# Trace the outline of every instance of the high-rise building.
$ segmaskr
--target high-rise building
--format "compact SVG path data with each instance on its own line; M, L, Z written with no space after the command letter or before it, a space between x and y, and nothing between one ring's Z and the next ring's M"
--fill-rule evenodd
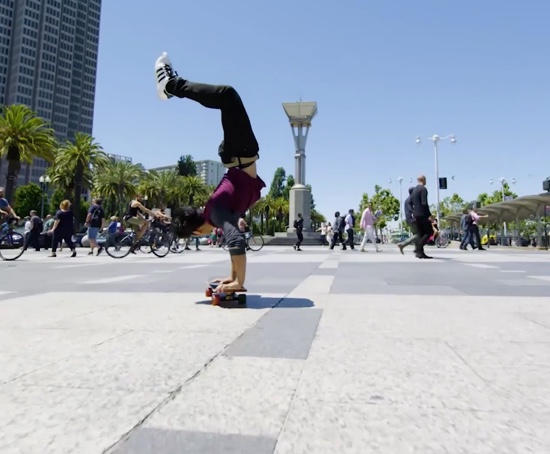
M196 161L197 176L207 185L218 185L225 173L226 169L221 162L210 160L204 160L202 161ZM173 171L177 169L177 165L171 165L169 166L165 166L149 169L150 170L154 170L158 172Z
M222 163L218 161L210 160L205 160L196 162L197 176L201 178L204 183L208 185L218 185L225 173L226 169Z
M60 142L73 138L76 132L92 134L101 5L101 0L0 0L0 105L26 104L52 125ZM22 164L17 185L36 182L45 171L48 163L40 159L34 159L32 165ZM7 165L3 158L0 162L0 185L5 185Z

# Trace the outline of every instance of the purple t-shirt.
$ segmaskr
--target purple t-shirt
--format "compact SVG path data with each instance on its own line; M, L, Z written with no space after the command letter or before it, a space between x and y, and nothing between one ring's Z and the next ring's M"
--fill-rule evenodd
M232 168L227 171L217 188L212 195L206 205L204 213L206 222L211 223L210 214L213 206L219 206L230 209L240 215L244 214L247 210L259 200L261 196L261 191L266 185L260 177L253 178L245 172L236 168Z

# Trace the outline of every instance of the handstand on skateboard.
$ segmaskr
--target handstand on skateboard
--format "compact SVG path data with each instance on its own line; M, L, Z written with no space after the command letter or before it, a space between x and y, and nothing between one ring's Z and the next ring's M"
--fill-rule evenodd
M220 284L221 281L219 280L207 281L206 282L208 286L205 292L206 297L212 298L212 305L219 305L223 301L235 301L242 305L246 305L246 294L243 293L247 291L246 289L241 289L230 292L224 292L216 293L216 289ZM238 294L237 292L243 292Z

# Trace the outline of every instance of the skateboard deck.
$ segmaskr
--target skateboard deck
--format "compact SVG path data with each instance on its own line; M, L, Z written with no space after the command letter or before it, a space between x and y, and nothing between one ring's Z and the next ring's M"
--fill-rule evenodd
M246 305L246 290L243 289L230 292L219 292L219 293L215 291L219 284L220 280L212 280L214 281L206 280L207 288L205 292L205 296L211 298L212 305L219 305L223 302L235 302L241 305Z

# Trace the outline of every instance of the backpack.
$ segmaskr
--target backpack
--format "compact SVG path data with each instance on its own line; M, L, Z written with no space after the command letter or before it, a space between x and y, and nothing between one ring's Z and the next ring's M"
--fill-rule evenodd
M465 220L465 224L468 226L473 224L473 216L472 218L471 214L467 214Z
M293 227L296 229L297 227L298 229L298 221L296 220L295 219Z
M96 208L93 212L90 223L91 222L99 220L100 214L100 209L98 208Z
M40 232L42 232L44 227L43 222L40 218L38 218L33 221L33 226L34 226L33 230Z

